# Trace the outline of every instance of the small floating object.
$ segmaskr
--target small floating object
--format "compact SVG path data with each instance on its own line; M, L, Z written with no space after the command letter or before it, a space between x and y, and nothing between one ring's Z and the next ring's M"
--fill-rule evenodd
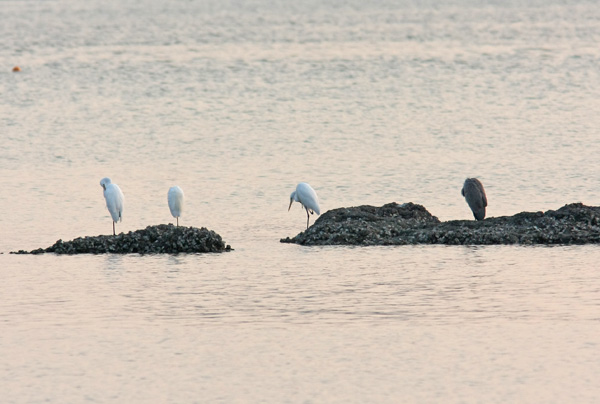
M12 70L14 72L20 72L21 70L22 69L18 66L14 66Z

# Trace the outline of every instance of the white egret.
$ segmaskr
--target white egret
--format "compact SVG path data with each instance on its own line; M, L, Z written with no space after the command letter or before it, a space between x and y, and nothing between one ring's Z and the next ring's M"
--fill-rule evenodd
M467 178L465 181L461 192L472 211L475 219L479 221L484 219L486 213L487 199L483 185L477 178Z
M107 208L111 215L113 222L113 235L116 235L115 228L115 222L122 221L122 217L124 201L124 196L121 190L117 184L113 184L110 178L106 177L100 181L100 185L102 186L104 195L106 202Z
M320 209L317 195L313 188L307 183L301 181L297 186L295 191L291 193L290 198L290 204L287 211L289 211L293 202L299 202L306 211L307 213L307 230L309 225L310 214L315 214L320 215Z
M174 186L169 189L168 194L168 203L172 216L177 219L177 227L178 225L178 219L181 215L183 210L184 194L182 190L179 186Z

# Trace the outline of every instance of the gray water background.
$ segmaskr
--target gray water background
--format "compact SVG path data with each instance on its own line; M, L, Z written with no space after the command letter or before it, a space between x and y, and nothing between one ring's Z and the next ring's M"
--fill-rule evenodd
M336 1L91 1L0 1L0 247L0 394L6 403L180 402L594 402L600 394L600 283L598 246L520 247L302 247L278 242L303 230L306 217L297 205L288 213L289 195L299 181L308 181L319 194L322 210L365 204L418 202L443 221L473 217L459 192L465 177L477 176L485 185L489 202L488 217L551 209L573 202L600 205L600 8L597 2L575 1L486 2ZM227 254L160 256L15 256L7 252L49 246L59 239L111 233L112 227L98 181L109 175L125 194L124 220L116 229L125 232L172 221L165 201L168 188L177 183L187 195L182 224L216 230L235 250Z

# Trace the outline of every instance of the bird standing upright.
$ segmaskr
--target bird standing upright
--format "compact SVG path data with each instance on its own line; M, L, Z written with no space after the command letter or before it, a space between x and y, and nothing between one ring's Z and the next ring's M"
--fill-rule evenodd
M116 235L115 228L115 222L122 221L122 217L124 200L124 196L121 190L117 184L113 184L110 178L106 177L100 181L100 185L102 186L107 208L111 215L113 222L113 235Z
M181 215L183 210L184 194L182 190L179 186L174 186L169 189L168 194L168 203L172 216L176 218L177 222L178 227L178 219Z
M461 192L472 211L475 219L479 221L485 218L487 203L487 199L483 185L477 178L467 178L465 181Z
M309 226L310 213L311 214L315 213L320 216L320 209L317 195L313 188L307 183L301 181L297 186L295 191L291 193L290 198L290 204L287 211L289 211L293 202L298 202L306 209L307 215L307 230Z

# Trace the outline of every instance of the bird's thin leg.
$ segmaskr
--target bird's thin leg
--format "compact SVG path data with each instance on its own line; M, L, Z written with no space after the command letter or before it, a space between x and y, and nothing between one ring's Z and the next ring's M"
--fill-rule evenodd
M178 226L178 217L176 217L177 223L177 228Z
M309 226L309 222L310 216L309 211L310 210L306 209L307 215L307 230Z
M113 220L113 236L115 236L116 235L115 230L115 223Z

